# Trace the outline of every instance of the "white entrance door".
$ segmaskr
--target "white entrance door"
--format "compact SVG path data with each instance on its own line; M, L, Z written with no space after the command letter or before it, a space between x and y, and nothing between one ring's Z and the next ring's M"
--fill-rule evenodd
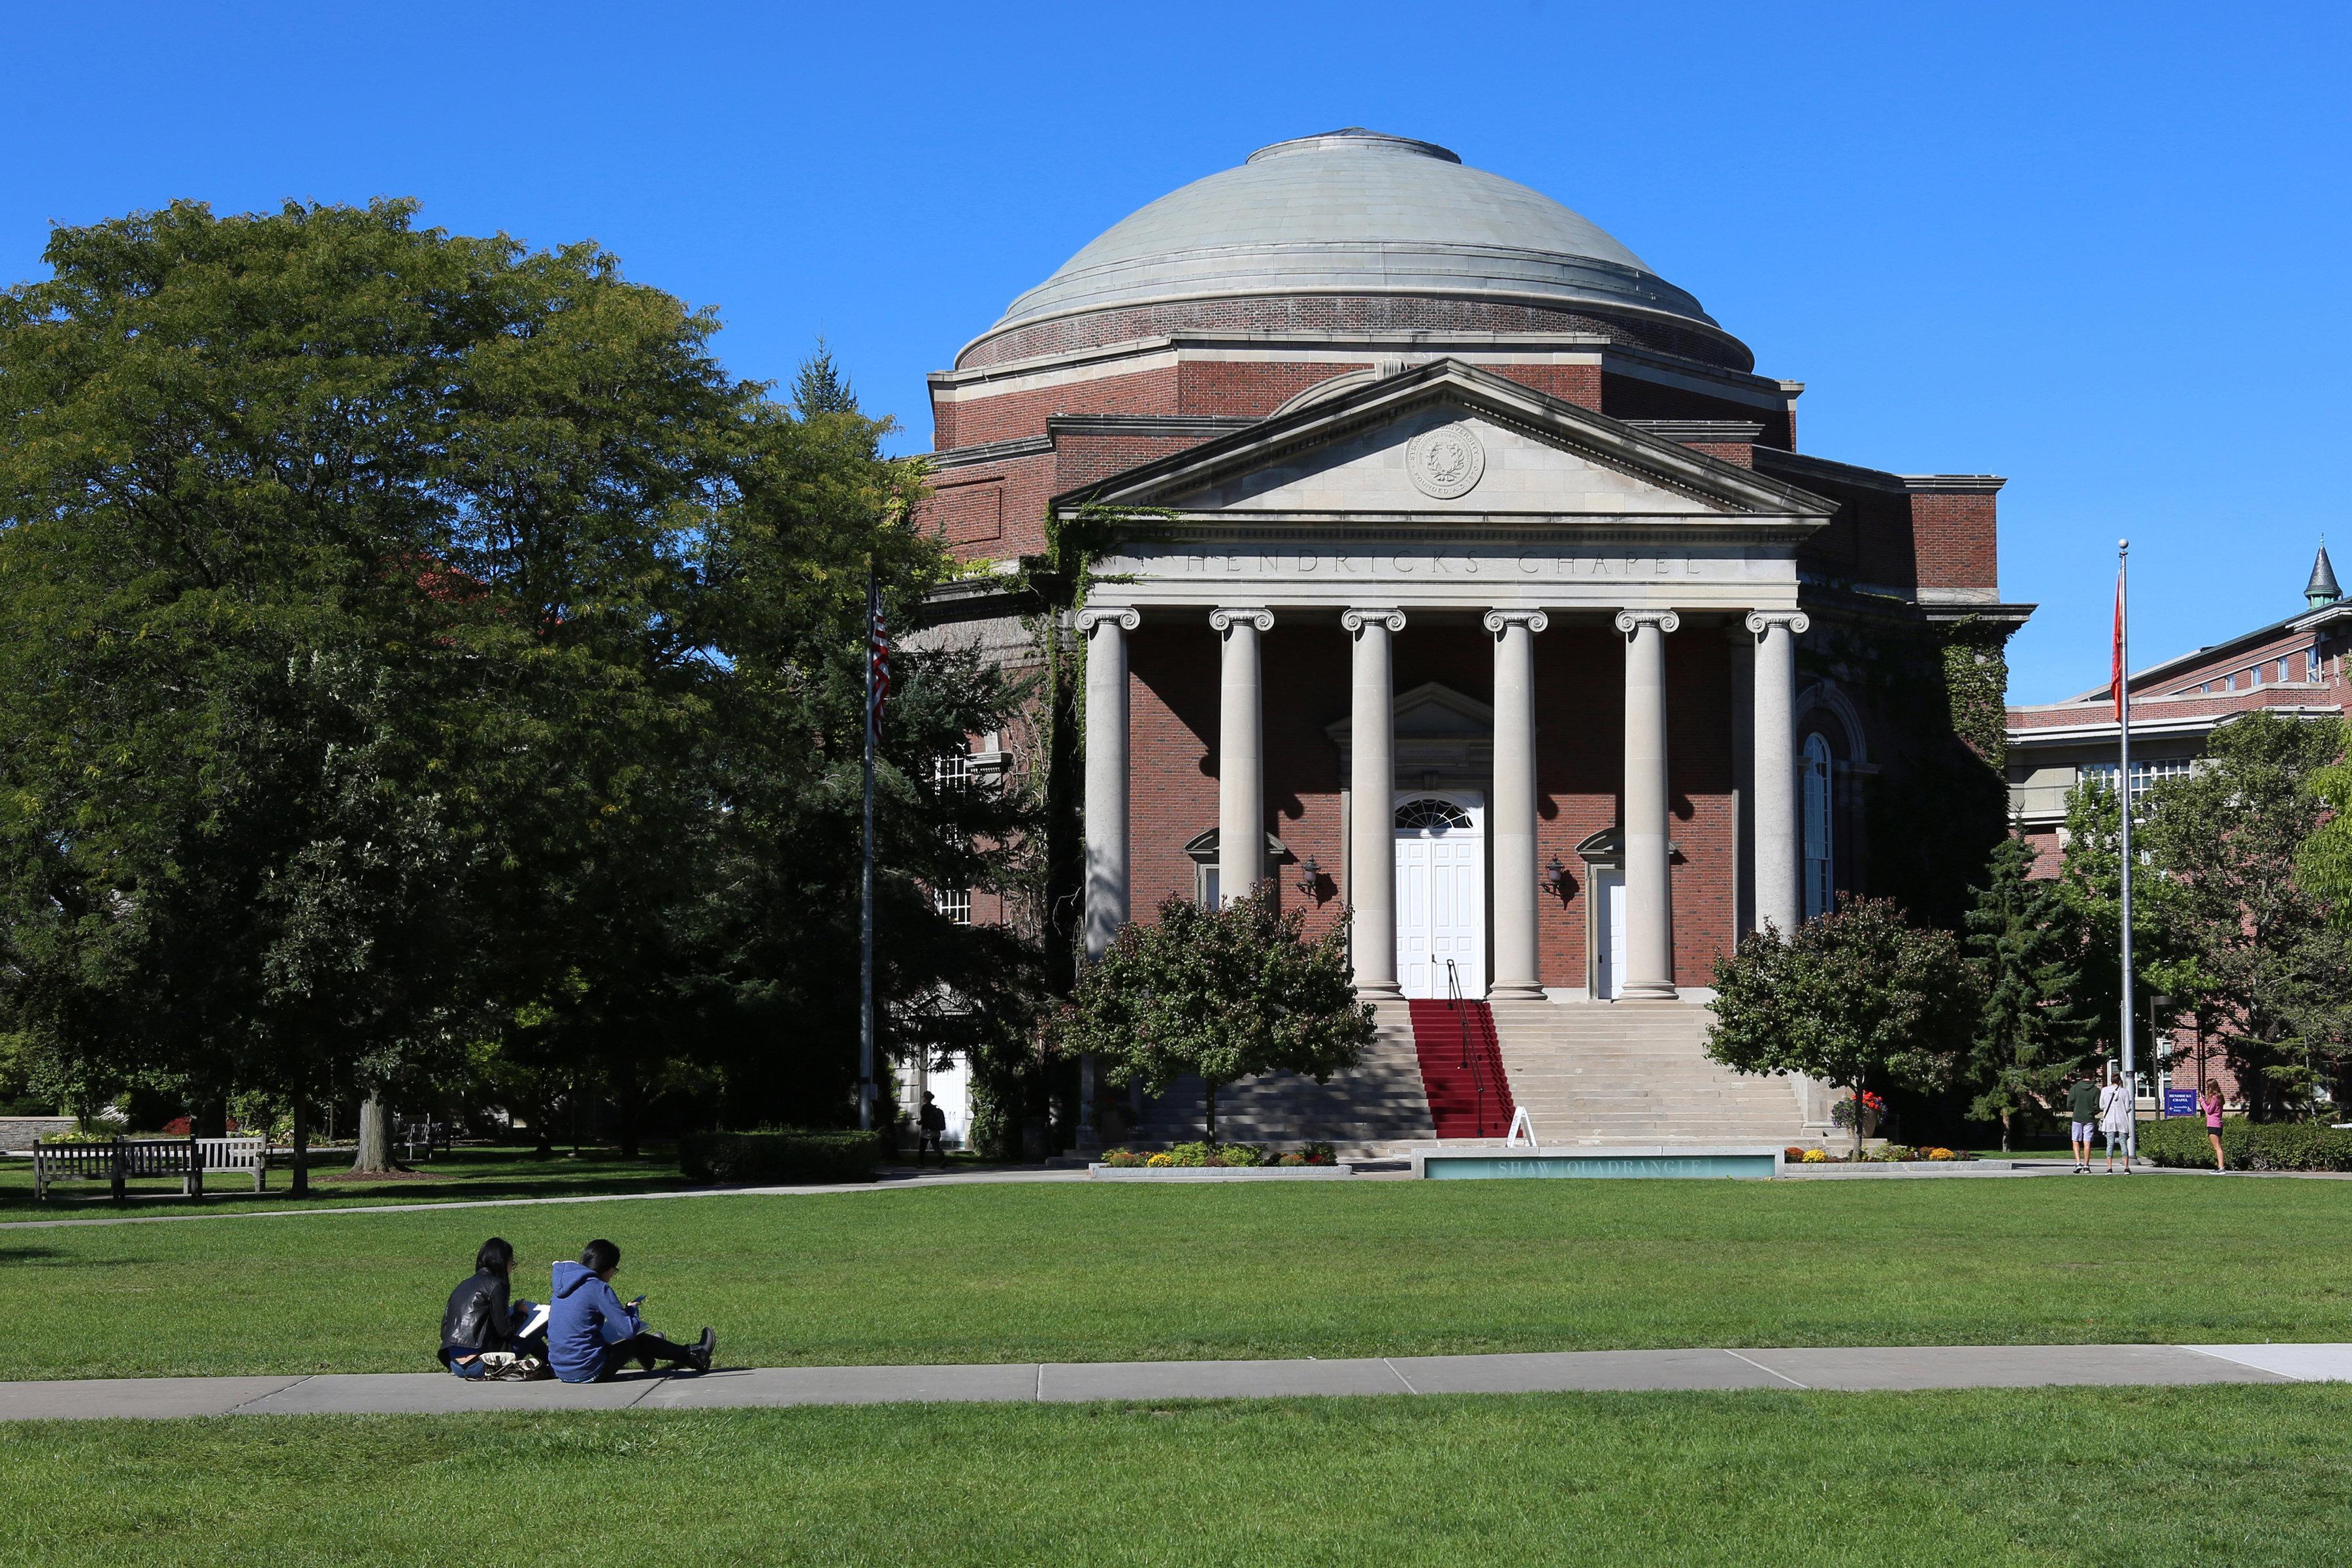
M1624 875L1621 868L1596 868L1591 882L1596 902L1595 924L1598 939L1595 969L1595 999L1613 999L1618 995L1625 963L1626 923Z
M1477 1000L1486 994L1484 959L1484 852L1480 802L1475 795L1422 794L1398 796L1395 816L1395 884L1398 973L1407 998L1443 998L1448 994L1447 962L1454 963L1464 996Z

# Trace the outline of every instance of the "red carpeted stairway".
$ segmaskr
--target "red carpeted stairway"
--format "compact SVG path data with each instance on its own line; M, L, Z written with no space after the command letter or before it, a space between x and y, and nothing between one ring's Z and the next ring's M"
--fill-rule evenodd
M1507 1135L1515 1105L1503 1066L1491 1008L1484 1002L1415 999L1409 1003L1415 1048L1435 1131L1440 1139L1501 1138Z

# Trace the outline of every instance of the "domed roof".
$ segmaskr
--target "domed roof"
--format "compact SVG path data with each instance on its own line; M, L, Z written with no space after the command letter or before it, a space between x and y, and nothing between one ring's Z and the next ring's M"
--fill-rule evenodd
M1244 164L1202 179L1150 204L1114 226L1013 304L984 337L1046 319L1115 307L1251 294L1419 294L1637 313L1699 326L1709 337L1727 338L1691 294L1662 279L1628 248L1583 216L1532 189L1462 163L1456 153L1427 142L1352 128L1276 143L1254 153Z

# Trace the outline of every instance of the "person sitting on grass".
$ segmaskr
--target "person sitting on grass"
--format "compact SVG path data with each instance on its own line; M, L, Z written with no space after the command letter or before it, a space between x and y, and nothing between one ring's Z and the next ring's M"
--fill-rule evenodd
M617 1246L600 1237L586 1245L577 1263L559 1262L553 1266L548 1356L557 1376L565 1383L608 1382L633 1358L649 1373L660 1361L700 1373L709 1371L715 1344L714 1331L705 1326L697 1345L680 1345L647 1330L636 1310L644 1296L624 1304L610 1287L621 1257Z
M525 1331L541 1310L529 1300L510 1300L511 1245L499 1237L487 1239L478 1251L474 1274L456 1286L445 1310L438 1358L450 1372L463 1379L546 1377L543 1338Z

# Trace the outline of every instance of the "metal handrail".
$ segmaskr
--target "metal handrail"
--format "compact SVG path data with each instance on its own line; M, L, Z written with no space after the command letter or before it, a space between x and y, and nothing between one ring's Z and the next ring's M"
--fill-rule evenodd
M1457 1013L1462 1051L1461 1066L1472 1078L1475 1100L1474 1136L1483 1138L1485 1134L1484 1105L1486 1090L1485 1080L1483 1054L1473 1052L1468 1013L1461 987L1456 962L1448 959L1445 963L1448 977L1448 1007Z

